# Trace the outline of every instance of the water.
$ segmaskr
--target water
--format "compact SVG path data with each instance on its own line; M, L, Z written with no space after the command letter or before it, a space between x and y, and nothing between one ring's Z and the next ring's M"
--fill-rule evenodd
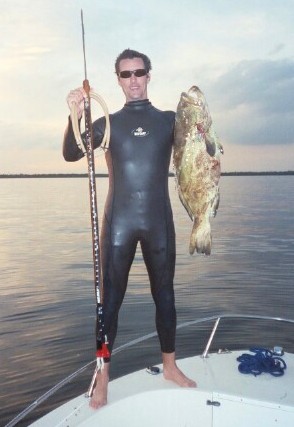
M27 179L0 179L0 259L1 263L0 386L1 427L26 406L59 381L94 358L94 333L95 315L88 182L85 178ZM293 318L294 290L293 284L294 272L293 262L294 250L293 213L294 209L293 176L259 176L255 177L221 177L221 204L217 216L213 221L213 252L211 257L188 256L188 245L191 223L174 190L174 179L169 180L177 237L177 263L175 285L178 316L178 323L218 313L241 313ZM150 296L148 280L139 249L132 269L127 293L121 312L117 346L135 338L154 331L154 307ZM118 355L113 364L112 377L159 361L159 347L157 339L141 345L141 351L133 350ZM196 345L203 349L206 335L203 330L195 343L183 332L179 332L178 352L194 350ZM91 369L85 376L68 387L69 397L86 390L92 373ZM259 331L242 327L238 333L242 343L258 341ZM96 185L99 191L98 208L101 215L107 189L107 178L99 178ZM234 322L228 322L220 339L220 344L225 343L238 325ZM294 352L293 333L280 338L280 342ZM273 331L270 327L264 332L270 344ZM63 401L64 395L59 393L54 400ZM33 417L19 424L24 427Z

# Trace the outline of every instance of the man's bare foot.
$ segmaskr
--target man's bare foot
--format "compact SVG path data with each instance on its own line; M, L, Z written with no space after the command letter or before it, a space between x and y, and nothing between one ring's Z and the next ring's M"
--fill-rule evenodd
M162 353L163 357L163 375L166 380L168 380L172 381L181 387L187 387L192 388L197 387L197 385L195 381L186 377L182 371L177 367L175 360L175 353Z
M174 367L170 369L169 368L165 369L164 367L163 372L164 378L167 380L173 381L174 382L181 387L189 387L194 388L192 387L197 387L196 382L192 380L185 376L183 372L175 365Z
M91 407L94 409L98 409L106 405L107 403L108 381L109 383L109 363L105 363L105 364L102 371L101 370L97 373L96 377L95 384L89 405Z

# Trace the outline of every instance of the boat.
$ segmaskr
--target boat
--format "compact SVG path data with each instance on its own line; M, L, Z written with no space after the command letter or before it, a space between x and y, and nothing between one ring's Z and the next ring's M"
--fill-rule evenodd
M94 410L89 407L89 398L86 392L68 401L32 423L30 427L115 427L143 427L147 426L190 427L195 426L208 427L264 427L294 427L294 353L274 342L272 348L262 346L251 348L239 348L238 336L223 341L226 346L213 351L215 338L222 324L226 322L233 326L238 320L250 325L253 322L261 322L263 330L269 335L277 323L283 330L287 326L286 338L293 336L290 331L294 324L294 320L285 318L243 314L222 314L185 322L178 325L178 329L191 328L195 331L202 325L207 325L211 329L204 350L200 353L177 359L177 364L187 376L197 381L197 388L181 388L171 382L164 380L161 364L141 369L110 381L109 388L108 404L99 410ZM68 377L34 402L25 410L4 427L13 427L37 406L75 377L81 374L89 366L86 365ZM113 351L113 356L126 349L154 337L156 332L122 345Z

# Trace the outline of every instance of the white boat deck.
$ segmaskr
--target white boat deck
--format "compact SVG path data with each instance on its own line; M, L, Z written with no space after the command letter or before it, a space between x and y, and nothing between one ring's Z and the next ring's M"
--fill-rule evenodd
M256 377L251 374L241 374L238 370L238 363L236 358L247 350L235 352L219 354L214 353L205 358L197 356L177 361L178 365L185 374L197 382L198 387L194 389L179 388L171 382L164 380L163 374L153 375L148 374L145 369L125 376L113 381L109 385L109 396L108 405L96 411L89 408L88 399L84 396L79 396L31 425L33 427L101 427L127 426L132 427L156 426L181 427L199 426L230 427L249 427L268 427L275 426L294 427L294 355L286 353L283 358L287 365L284 376L274 377L266 372Z

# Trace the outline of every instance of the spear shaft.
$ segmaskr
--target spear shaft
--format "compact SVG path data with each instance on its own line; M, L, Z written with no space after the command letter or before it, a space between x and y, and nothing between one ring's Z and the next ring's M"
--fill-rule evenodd
M84 100L85 122L85 145L87 157L89 182L90 203L92 234L93 260L94 266L94 279L96 302L96 344L97 350L96 354L98 363L98 359L108 360L110 356L107 346L107 337L104 330L102 297L103 281L101 271L101 257L100 252L99 229L96 186L95 173L95 167L93 141L90 95L90 86L87 77L87 72L85 48L85 35L83 17L83 12L81 9L82 36L83 40L84 72L85 76L83 83L83 87L87 95Z

